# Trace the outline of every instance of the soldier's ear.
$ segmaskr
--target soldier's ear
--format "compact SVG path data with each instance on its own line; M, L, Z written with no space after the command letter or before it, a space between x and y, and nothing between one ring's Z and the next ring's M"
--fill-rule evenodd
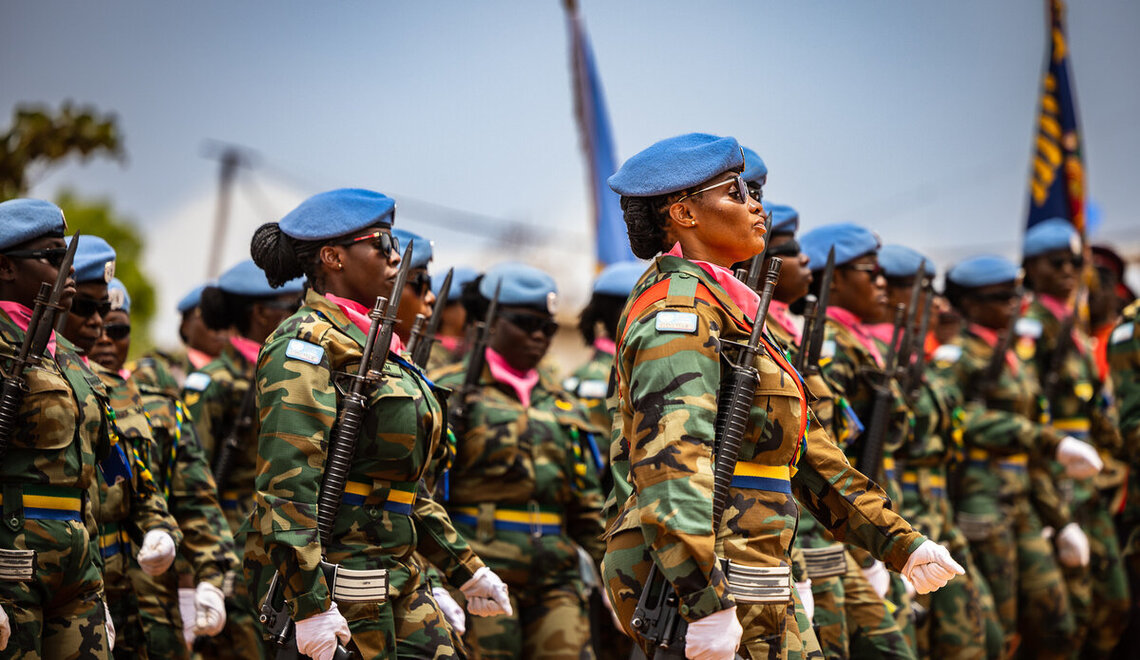
M16 271L15 264L7 256L0 255L0 281L10 282L14 280L16 276Z
M325 245L320 248L318 255L319 260L326 270L335 271L343 270L342 256L344 250L338 246Z
M674 225L675 228L691 228L697 223L688 204L681 202L675 202L669 206L667 210L670 224Z

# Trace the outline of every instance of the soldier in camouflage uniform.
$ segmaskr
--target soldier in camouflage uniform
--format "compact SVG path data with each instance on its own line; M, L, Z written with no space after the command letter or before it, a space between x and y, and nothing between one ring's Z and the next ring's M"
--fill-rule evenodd
M382 379L364 391L368 403L328 545L323 547L317 528L317 500L339 406L338 382L347 374L358 374L369 323L367 304L390 295L399 260L398 244L389 233L396 205L389 197L363 189L341 189L312 196L278 223L263 225L254 236L251 253L273 286L305 274L309 286L301 308L278 327L260 353L257 370L258 458L254 512L244 525L246 576L257 603L263 600L274 572L279 574L288 611L296 626L297 649L319 660L331 658L335 641L350 641L366 657L458 658L462 651L450 645L451 630L430 591L413 552L418 551L462 590L474 615L510 612L505 585L487 568L455 530L446 512L420 484L446 428L440 403L423 375L398 355L402 344L394 333L391 345L376 348L388 359L382 363ZM340 574L370 581L360 591L348 591L341 577L333 589L317 564L322 558L340 566Z
M461 361L466 353L466 334L470 326L462 298L465 287L480 274L473 269L465 266L455 266L447 304L442 310L443 315L436 337L437 341L432 348L426 369L430 373L444 367ZM437 298L440 294L443 280L438 278L433 280L432 291Z
M75 351L53 341L39 363L22 372L28 388L19 407L16 430L7 440L0 465L2 519L0 537L0 658L105 658L109 656L97 524L88 494L95 482L96 465L112 451L104 417L105 391L92 385L94 378ZM41 200L17 199L0 203L0 362L6 379L23 342L40 282L54 283L64 256L64 218L60 208ZM75 290L70 280L60 301L67 306Z
M156 349L147 355L157 360L172 374L181 388L187 376L201 368L220 355L228 336L228 332L212 330L203 322L199 306L201 295L206 285L202 284L193 288L177 302L176 308L181 316L179 335L185 350L172 352Z
M196 633L209 637L221 631L226 617L222 579L229 569L237 566L232 535L218 501L217 489L188 414L179 397L180 386L162 364L153 358L143 358L129 369L124 367L130 347L130 296L119 279L113 279L108 288L112 306L104 321L103 334L88 354L90 359L112 372L125 377L137 388L155 443L150 454L149 468L183 534L175 571L151 578L140 571L131 572L140 603L143 626L147 633L149 650L163 657L187 657L187 644L192 643ZM158 622L180 619L184 639L169 636L170 629ZM169 593L178 592L178 614L170 612Z
M1084 657L1105 657L1115 647L1127 623L1130 600L1128 582L1111 512L1119 509L1128 468L1120 459L1127 459L1105 388L1097 373L1093 353L1087 334L1080 324L1073 324L1070 337L1060 337L1065 321L1076 312L1068 301L1074 293L1083 263L1078 233L1066 220L1057 218L1036 224L1025 233L1024 260L1027 281L1034 294L1033 302L1017 327L1019 355L1035 363L1055 429L1099 449L1105 467L1096 477L1060 481L1061 494L1071 498L1072 517L1089 536L1091 556L1088 566L1063 567L1078 624L1078 649Z
M147 658L177 651L181 636L176 584L173 578L163 584L168 588L152 594L158 602L147 608L148 620L144 623L141 611L143 596L138 587L141 576L172 578L164 575L172 563L181 534L150 472L154 440L136 388L121 376L92 361L88 364L109 395L110 430L122 451L111 455L121 460L116 468L103 467L99 475L97 519L100 530L100 547L104 562L104 579L107 600L117 631L114 655L123 658ZM81 236L75 260L77 291L63 327L63 336L87 356L103 333L104 319L112 306L107 286L114 272L115 251L99 236ZM141 545L137 557L132 554L132 542Z
M760 299L727 269L764 249L764 215L740 176L746 162L735 139L692 133L659 142L627 161L608 182L620 194L634 254L645 259L662 252L635 288L618 327L616 441L611 450L618 509L607 516L607 551L603 569L613 605L626 629L643 646L647 643L634 629L630 621L652 564L675 589L687 628L685 654L728 659L736 652L751 658L785 657L795 650L794 600L788 554L799 515L792 491L838 536L862 544L897 570L904 570L923 592L937 588L961 571L945 550L922 537L888 509L886 494L850 466L823 428L809 424L808 402L801 380L781 353L766 340L753 365L760 377L720 529L711 528L715 424L724 353L735 353L726 342L745 342ZM761 592L747 589L745 575L768 586Z
M1128 462L1131 467L1127 501L1118 523L1118 535L1125 540L1123 552L1129 576L1132 599L1129 623L1114 657L1123 659L1140 644L1140 560L1140 468L1140 404L1140 308L1140 301L1134 301L1123 310L1121 320L1108 337L1107 357L1119 414L1120 428L1126 450L1132 453Z
M940 347L931 358L938 377L958 385L966 402L963 421L965 461L947 484L956 491L957 523L969 541L974 559L988 580L1010 652L1020 646L1026 657L1066 657L1074 651L1075 623L1062 578L1048 541L1042 535L1042 522L1058 530L1057 540L1064 556L1087 554L1087 542L1078 525L1072 524L1067 506L1057 497L1049 478L1039 479L1041 465L1056 454L1079 469L1081 459L1096 461L1095 452L1070 454L1075 439L1062 439L1046 421L1033 366L1007 350L998 378L986 375L998 340L1016 312L1018 273L1016 266L1004 258L983 256L966 259L947 274L947 296L963 316L965 325L958 340Z
M553 278L536 268L509 262L490 269L478 284L484 308L499 287L499 311L489 330L485 365L473 390L465 388L468 361L433 374L440 385L457 391L449 405L460 412L452 426L457 435L457 456L448 477L451 489L447 507L461 534L510 587L515 616L472 621L465 636L475 658L547 657L552 658L593 657L590 626L578 548L584 549L595 563L603 553L601 511L603 500L597 479L601 460L594 438L597 432L583 406L537 368L558 328L552 317L557 294Z
M241 425L242 418L252 421L254 406L249 389L261 344L284 318L296 309L304 281L296 278L277 289L270 287L263 272L249 259L230 268L219 277L217 285L205 287L200 297L199 308L202 321L208 329L229 336L218 357L186 378L183 394L208 464L214 469L221 505L240 553L246 539L236 532L254 508L254 485L257 457L256 429L254 424ZM206 643L203 650L213 657L251 658L263 653L255 607L238 566L233 566L234 573L226 579L229 619L222 634Z

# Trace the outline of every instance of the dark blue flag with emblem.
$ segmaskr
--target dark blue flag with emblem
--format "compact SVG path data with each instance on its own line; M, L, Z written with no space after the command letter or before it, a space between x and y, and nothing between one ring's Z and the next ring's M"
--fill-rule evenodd
M618 262L636 260L628 244L626 229L618 195L609 188L606 181L617 169L612 133L600 80L597 71L591 46L574 0L564 0L570 39L571 63L576 116L587 163L595 217L596 255L599 271L602 267Z
M1056 217L1067 218L1083 235L1085 232L1085 202L1086 192L1075 97L1069 70L1067 41L1064 28L1064 3L1060 0L1049 0L1050 21L1049 54L1043 79L1033 162L1030 183L1030 195L1027 228L1041 221Z

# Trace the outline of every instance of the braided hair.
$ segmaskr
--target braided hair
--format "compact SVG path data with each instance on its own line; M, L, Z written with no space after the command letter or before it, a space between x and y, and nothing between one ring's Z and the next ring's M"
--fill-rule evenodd
M327 242L296 240L284 233L276 222L264 223L255 231L250 248L251 256L256 265L264 271L271 286L278 287L288 281L304 275L307 279L309 286L318 291L323 291L323 283L320 278L319 257L319 249Z
M650 259L668 247L666 243L667 239L666 227L667 215L666 209L670 194L653 197L637 197L621 196L620 203L626 224L631 249L634 255L642 259Z
M581 313L579 320L578 329L587 345L592 345L597 337L597 324L601 323L607 334L612 339L616 339L617 327L622 312L627 301L627 297L595 293Z

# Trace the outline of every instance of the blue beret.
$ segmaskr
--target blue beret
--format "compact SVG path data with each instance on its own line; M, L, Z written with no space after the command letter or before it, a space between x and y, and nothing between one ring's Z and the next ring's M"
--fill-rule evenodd
M557 287L554 279L548 274L537 268L517 262L504 262L489 269L479 285L479 293L489 300L493 297L497 286L501 283L499 303L506 306L522 306L535 307L547 311L552 314L556 311Z
M878 237L868 229L851 223L837 223L816 228L802 235L799 239L802 251L810 258L812 271L824 270L827 257L830 247L835 246L835 262L837 266L842 265L871 252L875 252L881 246Z
M1045 253L1057 250L1066 250L1076 253L1080 251L1079 235L1073 225L1063 218L1053 218L1037 223L1026 231L1023 252L1025 258L1035 257Z
M648 267L643 261L624 261L612 264L604 269L595 280L593 288L594 293L625 298L629 295Z
M6 249L45 235L53 235L62 237L66 226L62 210L57 206L49 202L36 199L21 198L0 202L0 250Z
M901 245L891 244L882 247L878 253L879 264L888 278L909 278L915 275L922 260L926 259L924 268L926 275L933 277L937 272L931 260L915 250Z
M131 299L123 283L117 278L113 278L108 285L108 294L111 299L111 310L120 310L130 315L131 303Z
M766 183L768 170L764 162L756 152L746 147L743 147L745 166L742 176L746 182L755 182L762 186Z
M270 297L288 293L299 293L303 290L304 278L299 277L289 281L277 288L271 287L264 273L252 260L245 260L230 268L219 277L216 286L225 292L242 296L259 297Z
M406 230L397 228L390 232L399 239L401 255L406 248L409 242L413 242L413 251L411 255L411 268L427 267L433 256L432 241Z
M460 293L465 285L478 277L480 273L475 269L465 266L455 266L453 270L453 277L449 293L449 299L453 302L458 302ZM433 278L432 285L433 293L438 297L442 288L443 278Z
M608 180L609 187L620 195L632 197L651 197L684 190L706 181L719 174L732 170L740 170L744 163L740 146L734 138L698 133L691 133L660 141L631 157Z
M1021 274L1020 268L1013 262L1003 257L992 255L981 255L966 259L952 267L947 274L947 281L956 285L967 288L974 288L1014 281L1018 280Z
M188 292L177 304L177 311L184 314L192 310L198 306L200 302L202 291L207 287L206 283L195 287Z
M279 226L282 232L295 239L308 241L329 239L380 224L387 225L394 224L395 200L380 193L362 189L344 188L313 195L279 221Z
M762 205L772 218L772 233L795 233L799 227L799 218L798 211L789 206L766 201L764 201Z
M114 276L116 254L113 248L102 238L92 235L79 235L79 245L74 256L75 282L80 283L95 281L108 284Z

